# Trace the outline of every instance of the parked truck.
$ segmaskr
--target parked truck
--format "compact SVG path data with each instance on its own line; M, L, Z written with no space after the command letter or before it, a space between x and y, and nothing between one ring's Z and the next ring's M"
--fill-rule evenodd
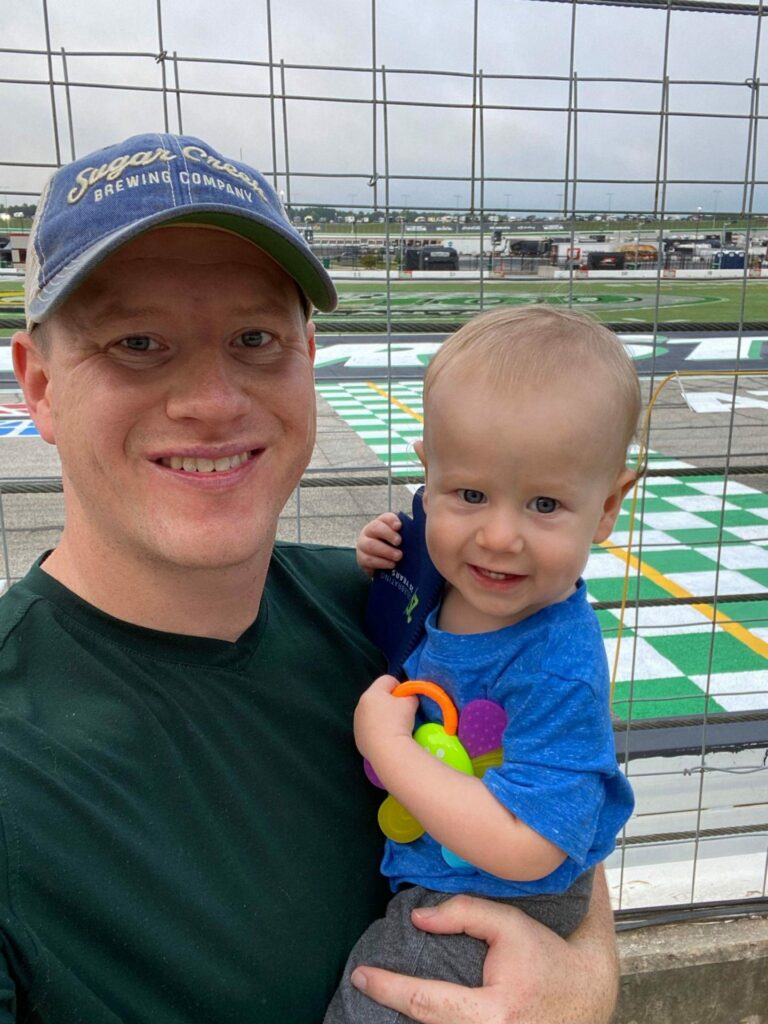
M403 270L459 270L459 259L457 250L449 246L409 246L404 249Z

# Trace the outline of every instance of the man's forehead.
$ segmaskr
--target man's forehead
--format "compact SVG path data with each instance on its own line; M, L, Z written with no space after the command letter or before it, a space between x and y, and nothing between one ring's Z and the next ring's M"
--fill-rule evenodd
M199 305L221 301L233 315L282 314L303 306L303 297L295 281L265 253L255 245L226 231L184 226L156 229L138 237L114 253L94 271L64 305L61 311L65 318L79 324L86 316L91 327L105 321L148 318L168 313L169 287L190 278L196 285L186 301Z
M139 296L117 296L107 288L101 287L90 288L87 282L64 306L58 315L60 319L80 329L96 330L106 324L147 325L177 318L177 312L159 297L156 301ZM278 302L266 297L261 300L234 302L226 302L226 312L228 319L245 321L256 320L263 317L284 316L292 310L289 302ZM202 292L191 308L206 304L209 296L214 296L213 290L209 293ZM297 297L295 307L300 303Z
M242 263L291 279L289 275L262 249L252 242L233 232L217 227L193 224L173 224L156 227L140 235L118 249L100 265L106 267L114 264L149 259L163 261L179 261L193 266L198 265L203 266L229 262Z

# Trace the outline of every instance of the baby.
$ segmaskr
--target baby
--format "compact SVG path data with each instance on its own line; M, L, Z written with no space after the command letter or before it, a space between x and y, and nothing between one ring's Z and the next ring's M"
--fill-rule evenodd
M481 986L486 944L467 935L433 935L412 926L411 910L436 905L459 891L511 902L566 937L580 923L588 907L594 866L609 854L634 805L630 786L617 766L609 706L609 674L600 629L581 578L592 545L608 538L635 473L625 465L641 406L639 382L630 359L613 333L586 316L545 306L499 310L478 316L450 338L429 365L424 382L424 438L415 446L425 469L426 546L445 583L441 601L426 621L426 634L405 664L406 677L440 684L460 711L474 700L492 701L503 710L499 763L473 775L458 772L426 751L413 737L414 721L442 721L432 700L392 696L396 678L380 676L361 697L354 719L355 741L385 788L423 827L426 833L408 844L387 839L382 867L395 893L384 919L371 925L355 946L324 1024L410 1021L364 996L364 964L471 986ZM358 541L358 562L367 572L392 569L400 558L400 519L387 512L364 528Z

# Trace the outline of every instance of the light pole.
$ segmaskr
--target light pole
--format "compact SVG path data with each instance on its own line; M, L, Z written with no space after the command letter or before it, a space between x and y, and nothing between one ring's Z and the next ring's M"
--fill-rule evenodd
M454 196L456 207L456 231L458 235L459 229L459 202L461 198L459 194L454 194Z
M400 221L400 273L405 269L405 225L408 219L409 211L408 206L410 198L410 194L401 194L402 203Z
M702 211L702 207L698 206L696 209L696 216L695 229L694 246L693 257L695 261L697 258L697 250L698 238L700 219Z
M721 190L718 189L713 190L714 202L713 213L712 228L715 229L716 225L717 212L718 208L718 198Z
M356 226L357 224L357 214L354 208L357 194L354 192L350 192L347 194L348 202L348 211L347 218L351 217L352 239L352 245L356 244L357 238ZM355 253L353 257L354 264L356 265L357 261L357 254ZM350 224L350 219L346 221Z

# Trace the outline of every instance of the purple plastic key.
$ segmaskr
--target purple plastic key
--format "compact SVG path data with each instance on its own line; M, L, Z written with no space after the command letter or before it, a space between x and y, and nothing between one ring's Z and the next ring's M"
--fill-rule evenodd
M462 709L459 720L458 737L472 759L501 747L503 734L507 721L507 716L500 704L484 699L479 699L470 702Z

